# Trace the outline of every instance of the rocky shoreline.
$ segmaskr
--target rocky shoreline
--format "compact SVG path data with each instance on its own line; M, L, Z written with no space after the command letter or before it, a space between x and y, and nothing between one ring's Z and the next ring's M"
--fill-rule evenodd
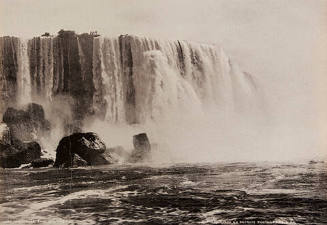
M0 167L5 168L36 168L54 166L52 167L61 168L87 166L96 166L100 165L113 164L118 162L118 157L129 163L136 163L149 161L151 157L151 145L146 133L137 134L133 136L133 141L134 149L129 153L121 146L107 148L106 144L101 139L95 132L72 132L68 135L63 137L58 144L56 149L52 149L57 153L55 159L47 158L43 158L43 151L42 146L37 142L42 138L48 136L51 132L51 123L45 118L45 114L42 105L34 103L28 103L24 109L17 109L10 107L5 111L0 128Z

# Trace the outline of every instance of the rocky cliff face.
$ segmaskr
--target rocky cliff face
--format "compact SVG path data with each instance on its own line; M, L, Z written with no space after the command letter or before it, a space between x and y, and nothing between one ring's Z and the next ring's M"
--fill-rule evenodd
M251 105L256 94L256 84L251 75L242 72L234 65L221 49L214 46L192 43L185 41L164 41L128 35L122 35L116 38L104 38L86 34L79 35L72 31L60 31L57 36L37 37L27 41L14 37L0 37L0 114L3 114L7 107L31 101L49 105L57 110L59 115L71 115L71 118L64 118L63 121L79 124L87 117L104 119L111 123L143 123L150 120L157 120L170 114L183 113L199 110L205 106L215 105L220 107L243 108ZM63 105L68 105L69 113L64 113L60 111L66 109Z

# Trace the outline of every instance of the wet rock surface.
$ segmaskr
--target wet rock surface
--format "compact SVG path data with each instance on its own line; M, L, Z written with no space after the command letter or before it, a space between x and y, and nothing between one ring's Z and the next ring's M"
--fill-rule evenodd
M54 160L45 158L42 158L34 160L31 162L31 167L36 168L47 167L53 164L54 162Z
M26 106L26 109L17 109L10 107L6 110L3 116L3 122L6 123L10 130L12 136L17 139L24 141L33 141L45 136L49 135L51 127L51 125L49 121L45 119L45 115L44 110L42 106L34 103L31 103Z
M139 162L143 162L149 160L151 150L151 146L147 135L146 133L141 133L133 136L133 141L134 149L131 154L128 160L129 162L134 163Z
M97 134L91 132L87 133L75 133L69 136L62 138L56 150L56 158L54 166L57 167L70 167L74 165L74 156L77 155L82 159L86 161L88 165L100 165L109 164L109 160L108 162L103 155L106 149L104 142L99 138Z
M40 158L41 156L41 149L40 145L36 142L23 142L17 139L13 139L10 144L0 144L0 167L7 168L13 168L18 167L23 164L31 163L32 161Z
M79 155L75 154L73 158L73 165L71 166L76 167L80 167L87 166L88 164L88 162L81 158Z

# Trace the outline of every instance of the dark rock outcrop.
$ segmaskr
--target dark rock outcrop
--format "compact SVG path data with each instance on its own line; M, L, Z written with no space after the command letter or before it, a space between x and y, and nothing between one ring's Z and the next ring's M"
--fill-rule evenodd
M0 166L4 168L13 168L18 167L22 164L25 164L30 163L34 160L39 159L41 155L41 149L40 145L36 142L23 142L17 139L13 139L15 140L12 140L11 144L1 144L0 142Z
M32 121L45 120L45 113L43 107L41 105L34 103L29 103L27 106L27 108L26 112L27 112L29 116Z
M55 162L51 159L42 158L34 160L31 163L31 165L33 168L48 167L48 166L53 164Z
M79 156L76 154L74 156L73 163L73 167L81 167L86 166L89 164Z
M48 135L50 131L50 122L45 119L45 114L42 106L34 103L27 104L26 110L18 110L11 107L7 108L7 109L3 116L3 120L8 126L10 130L12 136L17 139L24 141L31 141L36 140L41 137Z
M8 107L3 116L3 122L10 124L18 122L24 122L30 120L28 113L23 110L18 110L14 108L10 107Z
M62 138L56 150L56 158L55 162L54 167L70 167L74 166L74 156L77 155L81 158L87 162L87 165L100 165L109 164L109 162L103 155L106 149L105 145L100 139L97 134L90 132L88 133L75 133L69 136Z
M148 138L146 133L141 133L133 136L133 141L134 149L131 154L128 161L134 163L139 162L143 162L148 160L150 155L151 150L151 146Z

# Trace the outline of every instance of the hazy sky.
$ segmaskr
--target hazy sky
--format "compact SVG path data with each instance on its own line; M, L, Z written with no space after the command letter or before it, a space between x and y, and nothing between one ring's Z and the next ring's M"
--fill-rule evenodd
M255 75L259 80L265 92L271 114L277 127L276 131L288 138L284 143L282 139L280 149L291 147L295 143L303 145L309 149L321 146L322 151L326 151L327 143L327 5L327 0L185 0L82 0L0 0L0 35L14 35L28 37L41 34L45 32L55 33L61 28L84 32L95 30L107 36L122 34L133 34L172 39L184 39L218 44L223 46L236 62L245 70Z

